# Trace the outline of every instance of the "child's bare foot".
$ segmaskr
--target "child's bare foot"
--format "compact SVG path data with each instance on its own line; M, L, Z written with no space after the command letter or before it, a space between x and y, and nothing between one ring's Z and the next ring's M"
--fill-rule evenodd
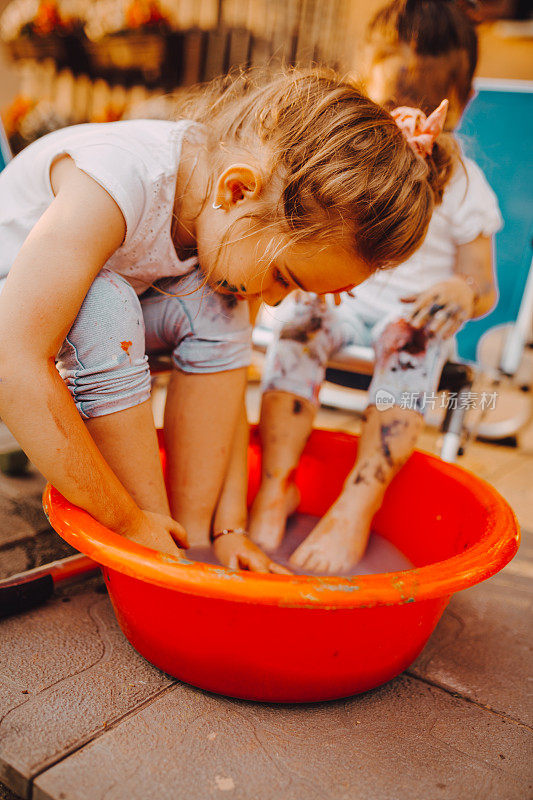
M355 509L350 507L339 498L300 546L291 555L290 562L293 566L319 573L328 574L344 573L357 563L363 556L369 538L371 519L362 519Z
M250 537L259 547L268 552L276 550L283 538L288 517L296 510L300 501L300 492L294 483L285 484L272 481L263 481L251 509L249 528Z

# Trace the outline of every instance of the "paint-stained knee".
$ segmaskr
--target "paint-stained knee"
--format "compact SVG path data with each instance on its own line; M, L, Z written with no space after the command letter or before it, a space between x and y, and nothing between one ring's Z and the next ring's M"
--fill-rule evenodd
M376 360L376 368L381 369L389 368L394 371L399 368L403 370L412 368L415 361L424 357L428 343L428 335L425 330L416 328L405 320L400 318L389 323L384 329L375 344Z
M133 288L127 281L109 270L102 270L89 289L76 319L65 340L57 357L57 368L70 391L82 416L87 417L98 416L127 408L147 400L150 394L150 377L145 351L144 324L139 300Z
M99 355L117 355L117 362L125 357L130 359L143 356L145 349L144 324L139 298L131 285L123 278L110 270L104 269L96 277L85 298L78 315L68 335L68 340L80 353L86 351L88 347L98 360Z

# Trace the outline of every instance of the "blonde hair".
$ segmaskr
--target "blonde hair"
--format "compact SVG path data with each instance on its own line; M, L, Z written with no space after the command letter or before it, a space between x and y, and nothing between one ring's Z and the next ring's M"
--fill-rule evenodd
M224 148L245 150L253 159L259 149L268 159L269 184L265 187L263 208L257 217L262 223L280 226L292 242L323 240L342 245L365 261L371 270L393 266L407 259L423 241L435 202L442 193L442 169L415 156L389 113L366 97L354 83L322 70L291 70L273 77L260 78L256 74L244 73L218 81L193 93L187 102L180 102L180 115L204 123L210 135L210 149L214 164Z

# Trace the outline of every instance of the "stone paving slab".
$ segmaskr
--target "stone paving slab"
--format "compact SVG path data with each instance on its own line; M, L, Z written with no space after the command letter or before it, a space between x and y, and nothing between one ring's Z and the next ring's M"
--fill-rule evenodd
M533 586L530 578L506 570L493 578L454 596L423 652L409 670L409 674L422 678L533 727L532 679L533 675L532 621L533 617ZM522 562L517 560L509 566L518 569Z
M235 800L448 800L525 800L533 790L531 770L532 733L524 727L413 678L404 675L384 687L346 701L301 706L253 704L214 696L178 683L148 705L36 779L33 800L202 800L226 797Z
M519 561L523 568L526 564L529 566L529 570L527 570L529 577L533 577L533 531L522 527L521 530L521 540L518 552L514 560L504 569L511 572L516 572L516 566Z
M155 696L171 684L171 679L150 665L132 649L116 623L111 606L99 578L90 582L73 586L67 595L57 597L38 609L0 622L0 780L22 796L28 794L33 776L91 739L107 726Z
M341 800L361 797L370 800L460 800L464 797L503 800L533 796L528 781L533 750L531 732L525 726L408 675L380 689L346 701L308 706L269 706L219 698L175 682L151 666L132 649L120 632L101 581L95 579L72 587L42 608L3 622L0 628L0 779L22 796L33 797L37 800L146 800L152 798L175 800L224 796L252 800ZM487 680L500 680L495 692L497 702L503 685L489 652L499 645L497 631L477 643L465 636L464 656L455 618L460 614L487 621L489 601L476 588L467 601L469 606L446 614L428 648L428 658L415 667L421 677L456 691L486 705ZM500 667L518 684L526 679L521 655L514 663L511 656ZM515 693L505 694L505 712L523 716ZM459 649L438 646L442 638ZM506 603L521 591L504 593ZM496 578L487 585L493 595ZM523 623L517 611L516 625Z
M4 785L0 783L0 800L19 800L19 795L16 795Z
M531 526L532 514L531 469L531 457L517 455L512 468L504 470L502 474L491 474L488 480L509 502L522 526Z
M50 528L42 507L41 498L45 483L44 478L32 467L26 475L14 477L6 475L0 472L0 548L25 539ZM0 562L3 556L0 551Z
M77 552L52 530L42 508L42 494L46 480L31 466L26 474L19 476L8 476L0 472L0 579L73 554Z
M69 556L78 552L50 528L0 550L0 579L4 578L29 569L46 564L61 558Z

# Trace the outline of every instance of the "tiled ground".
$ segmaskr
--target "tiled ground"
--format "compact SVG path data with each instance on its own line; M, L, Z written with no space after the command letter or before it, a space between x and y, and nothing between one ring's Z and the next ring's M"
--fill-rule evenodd
M182 684L153 668L133 651L119 630L100 578L79 583L61 592L43 608L4 621L0 627L0 778L10 789L0 787L0 800L22 796L39 800L189 800L224 797L240 800L526 800L533 797L533 732L531 632L533 532L533 424L522 435L519 450L474 442L460 463L493 483L514 506L523 529L523 543L516 559L496 577L454 597L423 653L409 671L384 687L344 701L302 706L271 706L221 698ZM4 575L67 554L57 537L49 533L39 507L40 478L35 475L27 479L0 478L0 560ZM324 409L317 423L356 432L360 424L351 414ZM438 433L428 429L422 435L421 448L437 451ZM252 415L257 408L257 394L252 388L249 398Z

